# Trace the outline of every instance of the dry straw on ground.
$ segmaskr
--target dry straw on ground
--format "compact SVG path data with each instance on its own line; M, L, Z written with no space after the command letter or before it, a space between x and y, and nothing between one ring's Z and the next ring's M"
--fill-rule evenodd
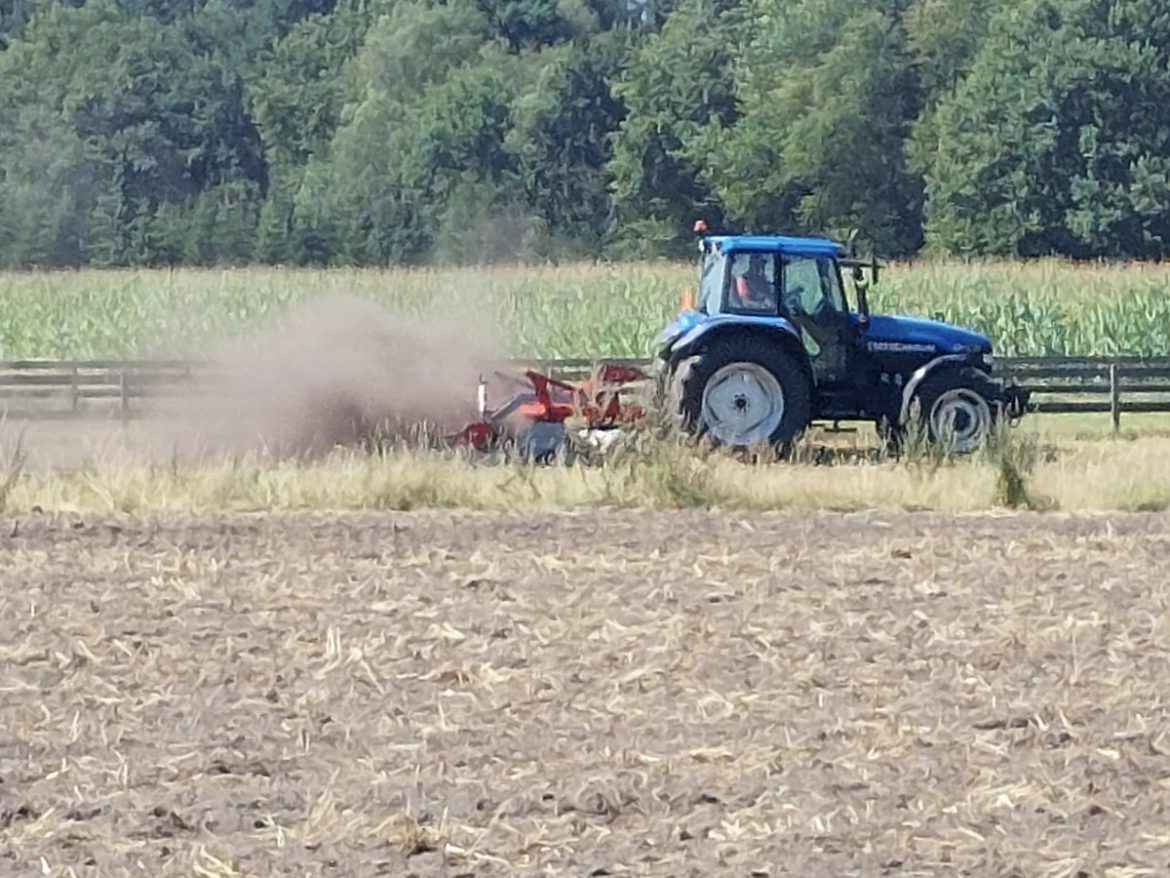
M783 515L629 511L561 514L230 515L217 518L8 515L0 542L0 870L6 875L375 875L918 876L971 875L1132 878L1165 873L1170 860L1170 709L1167 702L1166 516Z

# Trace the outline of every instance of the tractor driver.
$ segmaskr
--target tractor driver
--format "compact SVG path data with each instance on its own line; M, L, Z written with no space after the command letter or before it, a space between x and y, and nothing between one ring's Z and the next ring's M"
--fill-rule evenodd
M777 307L776 291L773 283L768 279L766 269L768 257L764 255L753 255L748 258L748 265L745 271L736 278L736 293L742 308L759 311L775 311Z

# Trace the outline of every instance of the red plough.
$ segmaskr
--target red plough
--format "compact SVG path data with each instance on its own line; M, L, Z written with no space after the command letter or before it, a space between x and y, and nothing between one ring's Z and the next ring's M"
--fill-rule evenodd
M552 459L563 446L572 426L579 438L593 445L603 447L618 436L620 428L645 416L644 407L623 399L623 394L645 383L649 377L641 368L623 363L604 363L584 381L566 381L529 369L523 372L532 388L515 395L494 410L487 407L487 383L481 378L479 390L480 419L447 439L453 444L484 452L513 445L522 456L540 460Z

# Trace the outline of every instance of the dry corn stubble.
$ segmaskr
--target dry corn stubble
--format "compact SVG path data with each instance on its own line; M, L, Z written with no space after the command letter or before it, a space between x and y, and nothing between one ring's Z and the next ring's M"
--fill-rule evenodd
M460 513L366 516L259 515L215 518L9 517L0 544L0 779L0 861L6 874L197 875L325 874L400 875L1014 874L1052 876L1157 874L1170 859L1167 673L1166 516L757 515L611 512L533 516Z

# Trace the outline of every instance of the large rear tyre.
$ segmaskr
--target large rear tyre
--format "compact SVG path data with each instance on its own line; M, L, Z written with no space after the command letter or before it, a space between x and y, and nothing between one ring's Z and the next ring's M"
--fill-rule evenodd
M718 445L739 449L766 444L788 447L806 430L811 419L811 389L808 378L798 362L785 351L762 339L749 338L716 340L698 357L689 363L679 382L680 413L685 429Z

